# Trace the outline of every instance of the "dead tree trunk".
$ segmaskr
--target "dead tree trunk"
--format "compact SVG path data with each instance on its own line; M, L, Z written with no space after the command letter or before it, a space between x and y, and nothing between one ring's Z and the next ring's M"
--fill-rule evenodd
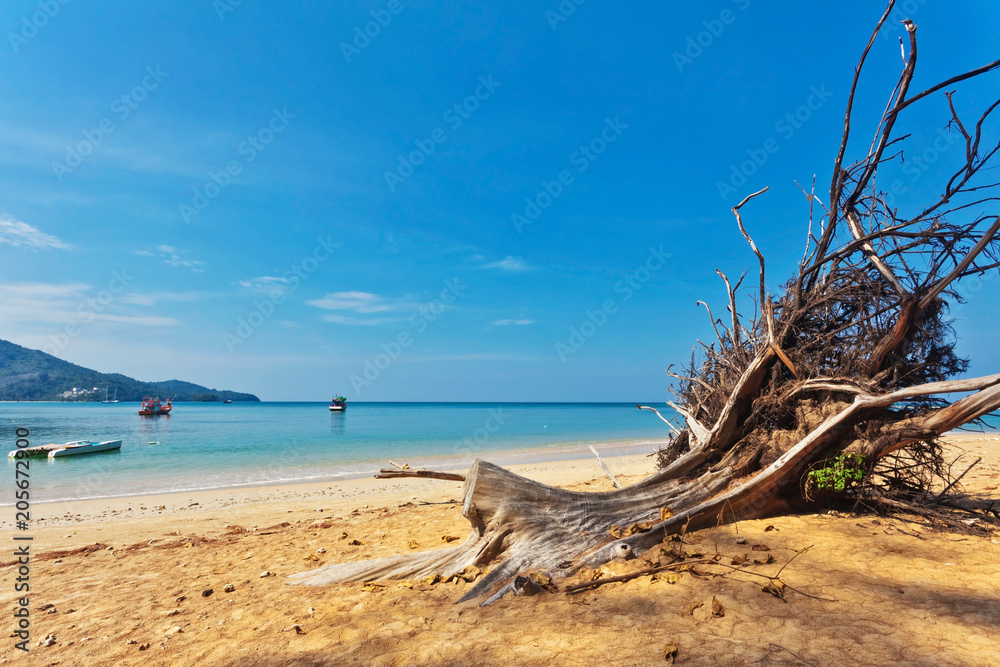
M875 139L856 163L843 167L850 141L854 97L869 50L895 3L890 1L855 69L839 152L835 159L828 209L811 190L806 248L799 270L774 298L767 289L764 257L743 224L741 207L767 190L752 194L732 209L738 228L759 262L759 285L751 296L760 310L744 323L736 305L749 298L719 270L727 291L731 325L712 319L718 342L701 348L702 359L674 377L676 401L669 404L683 421L658 473L634 486L606 493L583 493L550 487L515 475L485 461L476 461L465 478L462 514L473 525L467 541L453 549L329 566L290 577L292 583L307 585L456 574L470 566L489 571L462 598L492 601L507 591L518 576L538 571L555 579L651 548L670 534L730 521L771 516L810 504L803 485L808 473L838 456L858 461L868 480L886 474L887 461L908 450L931 470L941 465L937 436L1000 408L1000 375L958 380L968 363L954 354L954 337L946 317L948 302L958 300L961 279L1000 268L1000 221L991 189L998 185L979 176L1000 146L981 146L983 124L1000 103L992 102L972 125L963 123L947 88L1000 68L1000 60L961 74L908 98L916 64L916 25L905 21L910 50L886 111L876 124ZM877 169L903 155L895 127L907 107L938 92L947 98L951 114L948 125L965 140L965 156L937 198L907 204L916 213L908 216L891 207L875 185ZM867 485L863 493L899 504L926 488L890 489ZM943 395L973 392L950 404ZM860 485L843 491L860 495ZM814 222L815 203L823 210Z
M612 524L659 523L662 502L669 501L679 506L693 507L722 490L732 476L725 473L712 473L687 482L665 479L653 484L645 483L613 492L601 493L575 492L552 487L524 478L485 461L477 460L471 468L464 483L462 515L473 525L466 543L453 549L332 566L292 576L294 582L313 585L387 578L417 578L437 573L449 576L471 566L486 570L502 553L503 561L476 584L463 599L477 597L527 571L560 571L560 564L574 561L582 552L589 552L604 546L608 559L632 554L626 542L610 543Z

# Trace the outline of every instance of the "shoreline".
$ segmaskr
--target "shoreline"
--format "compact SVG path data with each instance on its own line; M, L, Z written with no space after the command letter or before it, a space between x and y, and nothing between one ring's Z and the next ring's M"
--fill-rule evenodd
M32 505L36 507L97 504L107 502L115 505L128 501L140 501L150 498L169 500L180 496L237 494L248 495L278 490L283 492L347 484L362 480L381 481L373 476L381 469L391 466L382 458L380 466L367 470L315 475L310 477L284 478L200 487L147 490L110 495L41 499L33 493ZM465 470L478 458L513 470L529 469L533 466L563 463L585 464L588 460L597 466L596 459L585 445L577 443L569 446L485 452L469 460L456 457L432 457L402 461L413 468L455 472ZM637 458L649 460L665 442L643 441L639 442L593 443L604 460ZM1000 440L1000 431L953 431L944 435L945 443L954 445L961 442ZM0 509L11 508L15 503L0 502ZM656 472L651 461L649 474ZM0 520L0 528L6 527L6 521Z
M425 404L446 405L453 404L484 405L626 405L635 405L635 400L625 401L373 401L351 400L350 405L359 404L363 405L382 404ZM327 405L329 401L325 399L295 400L237 400L233 399L232 403L286 403ZM0 400L0 404L33 403L59 403L71 404L84 403L103 404L103 401L21 400ZM181 400L175 402L188 403L221 403L224 401L199 401ZM140 403L141 401L135 401L119 400L119 403ZM659 401L639 402L651 405L658 404Z
M411 505L453 507L461 497L462 483L420 478L382 479L363 477L349 480L273 485L240 489L221 489L84 500L55 501L33 507L32 516L34 543L46 551L80 548L95 542L124 546L172 535L223 533L233 525L249 525L254 529L290 521L304 522L303 515L314 521L342 519L374 507L401 507ZM587 458L543 461L503 466L517 473L552 486L579 485L588 490L608 491L614 488L594 456ZM607 456L601 456L623 484L633 483L655 473L655 462L645 454ZM0 530L13 529L13 516L2 515ZM456 517L460 524L466 520Z
M625 439L611 442L604 441L564 443L549 447L537 447L478 452L471 459L455 455L436 455L400 461L412 467L443 471L455 471L467 469L475 459L483 459L504 467L512 467L566 461L596 460L588 449L594 445L604 459L637 455L652 457L667 441L644 439ZM388 459L372 459L364 461L350 461L341 465L358 467L372 464L372 468L326 472L305 477L291 477L216 484L183 488L159 488L151 490L139 490L116 494L69 497L42 498L33 492L32 504L37 507L66 503L86 503L116 500L139 499L151 496L167 498L185 494L239 492L287 487L292 488L314 485L340 484L349 481L373 477L380 469L389 467ZM956 431L947 432L944 437L947 442L969 438L1000 439L1000 431ZM0 502L0 509L14 507L14 502ZM72 461L63 459L60 463L72 465Z
M484 452L470 459L461 458L457 456L432 456L406 461L412 467L448 471L467 469L476 458L483 458L504 467L563 461L584 460L587 456L596 462L588 447L593 446L599 450L603 458L638 455L650 456L666 442L645 440L639 441L626 440L611 443L603 442L566 444L547 448L534 447L522 450L501 450L493 452ZM76 503L117 499L140 498L152 495L161 496L207 492L237 491L278 487L293 487L315 484L337 484L352 480L368 478L389 465L387 459L375 459L368 461L351 463L346 465L380 464L368 470L336 472L305 477L284 478L207 486L164 490L128 492L119 494L45 499L34 498L31 504L39 506L61 503ZM13 502L0 502L0 508L13 507Z
M331 513L357 511L359 501L392 505L410 502L445 502L461 497L461 486L453 482L415 478L379 479L367 473L345 478L257 484L251 486L157 492L94 498L33 501L33 523L41 529L97 523L104 525L114 521L147 521L154 527L162 520L191 517L195 513L224 511L233 515L258 515L279 518L281 514L302 511L307 502L316 506L309 510L329 517ZM491 461L521 475L551 485L584 484L590 490L613 490L610 481L591 452L563 451L552 457L555 452L534 452L534 460L501 461L493 457ZM655 462L649 453L623 451L634 447L601 450L601 457L625 486L656 473ZM944 441L954 456L955 451L983 453L1000 441L1000 433L949 434ZM973 489L980 474L992 475L986 467L982 473L973 470L962 482ZM13 528L12 516L0 518L0 529ZM433 469L457 471L467 469L467 464Z

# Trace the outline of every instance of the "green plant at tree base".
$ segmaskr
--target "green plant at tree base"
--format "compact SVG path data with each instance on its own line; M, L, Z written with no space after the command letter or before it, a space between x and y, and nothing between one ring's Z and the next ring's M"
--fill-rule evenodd
M863 458L860 454L841 452L832 460L832 464L827 467L810 471L807 476L817 490L823 491L827 490L839 492L844 490L849 486L862 480L864 472L861 466Z

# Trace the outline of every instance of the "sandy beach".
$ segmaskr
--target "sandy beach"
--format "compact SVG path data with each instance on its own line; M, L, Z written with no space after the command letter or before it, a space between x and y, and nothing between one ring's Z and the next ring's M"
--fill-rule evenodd
M460 516L460 483L442 481L360 479L341 482L44 504L34 508L30 598L31 624L30 654L14 649L15 637L0 647L0 663L49 665L309 665L662 664L666 643L678 646L677 664L915 664L994 665L1000 663L1000 537L937 532L897 519L824 513L745 522L689 534L686 549L730 557L772 555L774 560L715 577L686 573L677 578L643 577L574 595L544 592L534 597L508 597L487 608L454 603L470 583L385 582L385 587L354 584L318 588L285 585L287 575L334 563L444 547L466 536L469 524ZM984 459L963 481L971 494L1000 500L1000 436L951 436L949 455ZM612 485L593 459L511 466L516 472L549 484L580 490L609 490ZM643 455L608 458L606 462L624 484L634 483L654 472L654 460ZM4 606L15 607L17 567L8 555L0 569ZM783 601L761 590L761 583L784 567L781 578L790 588ZM641 561L604 566L603 576L637 570ZM11 536L13 508L7 508L0 527Z

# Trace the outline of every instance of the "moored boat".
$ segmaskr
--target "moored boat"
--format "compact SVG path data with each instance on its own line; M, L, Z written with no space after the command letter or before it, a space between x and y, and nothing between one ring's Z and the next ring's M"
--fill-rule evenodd
M165 403L161 403L159 398L144 397L142 404L138 414L144 416L169 415L172 409L171 399L167 399Z
M346 398L342 396L336 395L332 399L329 408L330 411L339 412L346 410Z
M20 458L36 456L45 456L49 458L117 450L121 448L122 440L117 440L98 442L83 440L67 442L61 445L57 444L51 444L32 447L11 451L8 458Z
M66 456L92 453L116 450L120 450L122 443L121 439L103 442L81 441L68 444L65 447L53 450L48 453L48 458L52 458Z

